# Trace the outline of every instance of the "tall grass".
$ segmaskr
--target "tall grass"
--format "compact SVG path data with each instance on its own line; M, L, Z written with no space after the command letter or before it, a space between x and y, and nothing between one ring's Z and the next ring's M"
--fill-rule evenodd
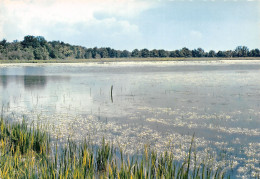
M69 140L63 145L58 146L58 144L51 146L51 141L50 136L39 127L33 128L28 128L25 122L9 124L1 118L0 127L1 127L0 140L0 178L119 178L141 178L182 178L186 179L191 178L223 178L227 176L221 168L214 170L211 166L204 163L196 163L196 155L193 151L193 141L192 139L189 151L183 162L178 162L174 160L174 153L166 151L160 155L155 151L146 146L144 147L142 155L135 155L130 157L124 154L122 150L114 148L112 144L107 143L104 138L101 145L95 145L91 144L85 140L79 143Z

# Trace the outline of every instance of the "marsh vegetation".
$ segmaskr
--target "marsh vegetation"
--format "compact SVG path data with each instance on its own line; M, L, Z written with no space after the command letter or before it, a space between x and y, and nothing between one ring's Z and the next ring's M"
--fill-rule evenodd
M146 145L143 149L142 155L127 155L119 148L114 147L112 143L106 143L104 137L101 145L94 145L85 140L76 143L76 142L69 140L58 147L58 141L53 142L48 134L44 131L42 127L32 128L28 128L26 122L9 124L2 117L0 123L1 129L0 138L1 142L0 149L0 174L1 178L140 178L224 178L226 172L221 168L214 170L213 166L205 161L201 163L197 163L196 158L196 150L193 145L192 139L188 153L181 163L176 161L174 155L171 151L166 151L158 155L157 151L151 151Z

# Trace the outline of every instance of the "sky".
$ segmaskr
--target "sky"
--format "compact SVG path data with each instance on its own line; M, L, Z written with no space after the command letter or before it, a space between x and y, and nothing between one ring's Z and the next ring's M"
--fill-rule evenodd
M0 0L0 40L5 39L9 41L18 40L23 40L25 35L43 36L47 41L58 40L75 45L79 45L87 47L109 47L121 50L132 50L136 48L141 49L146 48L150 50L155 49L160 49L173 50L185 47L192 49L201 47L207 51L211 50L232 50L241 45L245 45L251 49L256 48L260 48L260 0Z

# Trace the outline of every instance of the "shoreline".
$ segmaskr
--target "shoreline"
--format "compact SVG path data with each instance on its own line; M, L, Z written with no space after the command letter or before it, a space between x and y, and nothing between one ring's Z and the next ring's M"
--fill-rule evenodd
M241 59L230 59L212 60L214 59L206 60L196 60L192 59L188 60L149 60L145 59L127 60L113 60L109 59L101 60L100 59L96 60L90 60L86 59L82 60L64 61L50 61L48 60L36 62L31 61L21 62L17 62L15 61L3 63L0 62L0 68L10 67L15 66L47 66L52 65L57 66L55 65L64 66L141 66L145 65L160 66L171 65L175 66L196 65L194 66L200 65L204 65L208 66L213 65L244 65L248 64L255 65L260 65L260 58L254 59L243 58L243 59L239 58Z
M260 61L260 57L247 57L227 58L210 58L204 57L206 58L113 58L93 59L60 59L40 60L0 60L0 65L3 64L23 64L30 63L28 64L35 63L41 64L48 63L93 63L117 62L209 62L228 61Z

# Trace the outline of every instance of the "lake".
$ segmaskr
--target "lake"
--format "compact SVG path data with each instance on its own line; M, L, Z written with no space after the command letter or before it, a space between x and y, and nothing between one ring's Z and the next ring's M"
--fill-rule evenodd
M176 160L182 160L187 154L194 133L197 154L201 160L206 159L216 162L215 167L222 166L232 170L233 177L242 178L249 178L260 172L260 61L254 60L248 61L202 61L150 62L115 62L71 64L0 64L0 102L2 109L2 114L8 118L21 121L24 117L29 124L43 124L50 133L62 142L69 137L76 140L84 138L99 143L103 137L124 149L127 153L132 154L141 149L146 144L159 152L167 150L174 152Z

